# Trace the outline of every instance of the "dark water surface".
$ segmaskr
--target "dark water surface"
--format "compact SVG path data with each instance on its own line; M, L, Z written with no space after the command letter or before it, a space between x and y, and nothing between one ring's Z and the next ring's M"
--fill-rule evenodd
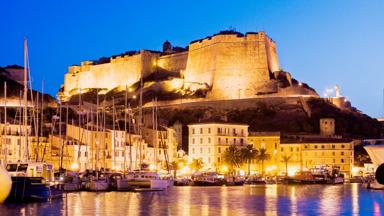
M227 215L231 216L244 215L384 215L384 191L374 191L365 189L358 184L346 184L344 185L300 185L296 186L274 185L247 187L175 187L167 191L138 193L126 192L113 192L97 193L87 192L69 193L65 198L43 203L19 204L6 204L0 205L0 215L87 215Z

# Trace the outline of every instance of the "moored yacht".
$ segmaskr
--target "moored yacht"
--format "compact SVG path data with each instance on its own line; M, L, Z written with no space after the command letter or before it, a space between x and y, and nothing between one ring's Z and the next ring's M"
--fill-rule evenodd
M135 171L133 172L129 172L124 180L125 182L120 182L121 186L123 186L122 184L126 185L136 191L145 190L164 190L172 186L174 182L170 179L162 179L157 172L145 171ZM118 185L118 191L119 189L119 183Z
M372 182L368 183L368 188L384 190L384 144L377 144L375 145L370 145L364 146L364 147L368 153L376 169L375 176L375 180Z
M32 201L46 201L53 198L57 198L62 197L63 189L62 185L55 183L54 178L54 172L53 165L47 163L41 162L20 162L16 163L7 163L6 169L11 177L12 183L11 192L6 200L19 202Z

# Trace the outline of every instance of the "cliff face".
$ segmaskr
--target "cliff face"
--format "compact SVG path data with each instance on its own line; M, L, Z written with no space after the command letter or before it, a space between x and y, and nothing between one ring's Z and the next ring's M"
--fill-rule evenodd
M276 45L264 32L243 34L231 31L224 31L210 37L189 43L188 49L172 49L168 41L167 50L163 52L149 51L131 52L108 59L103 58L97 62L83 61L80 66L71 66L65 76L64 87L58 94L59 98L64 101L70 100L71 96L75 95L80 91L84 93L93 89L101 89L107 92L116 89L128 87L135 88L141 77L145 78L155 73L172 73L178 75L169 79L169 84L146 83L143 88L153 85L164 85L160 88L179 90L180 94L193 94L198 91L206 91L205 98L213 100L227 99L254 98L261 94L278 93L275 72L280 72L276 50ZM313 92L303 92L314 96L318 96ZM299 94L295 91L289 92L285 94Z

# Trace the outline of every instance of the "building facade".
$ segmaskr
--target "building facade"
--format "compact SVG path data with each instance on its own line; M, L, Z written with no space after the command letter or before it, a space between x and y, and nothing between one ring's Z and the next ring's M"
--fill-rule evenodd
M223 157L224 153L229 146L233 145L241 147L245 147L247 145L248 131L248 125L240 124L216 123L198 123L188 125L189 135L189 160L197 159L201 158L204 164L207 169L215 170L221 166L224 162Z

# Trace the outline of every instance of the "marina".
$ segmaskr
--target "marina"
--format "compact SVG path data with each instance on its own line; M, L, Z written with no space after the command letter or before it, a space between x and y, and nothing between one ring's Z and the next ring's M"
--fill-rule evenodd
M17 204L7 203L0 206L0 215L108 215L235 215L285 215L289 214L308 215L384 215L384 194L380 191L373 191L365 189L359 184L345 184L343 185L260 185L253 187L175 187L169 190L158 192L144 193L122 192L105 192L97 193L89 192L69 193L63 198L41 203Z

